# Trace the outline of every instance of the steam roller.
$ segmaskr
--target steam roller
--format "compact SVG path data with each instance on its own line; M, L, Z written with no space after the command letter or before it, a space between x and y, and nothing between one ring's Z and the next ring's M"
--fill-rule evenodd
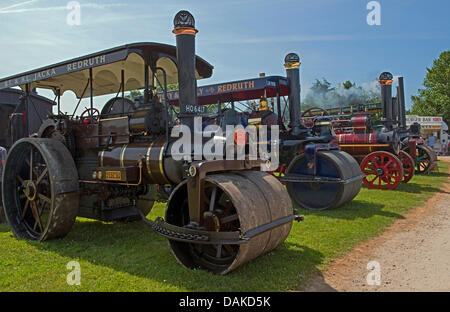
M257 235L260 230L255 230L271 223L288 218L292 213L291 201L287 193L276 178L264 172L252 171L238 171L219 175L215 174L207 177L204 186L205 194L204 199L205 211L203 215L203 225L206 230L219 233L238 232L247 233L241 238L249 242L241 244L227 244L226 240L213 244L198 244L170 240L170 244L173 254L180 263L189 268L203 267L217 274L224 274L261 255L271 251L284 242L290 231L292 223L288 222ZM183 182L176 187L169 200L166 212L166 221L171 224L182 227L188 225L190 219L187 195L187 183Z
M175 15L173 32L176 37L176 46L154 43L134 43L99 52L0 80L0 88L18 86L25 90L25 102L34 88L52 89L57 97L57 114L50 114L36 134L17 141L9 151L4 170L2 188L4 208L9 225L17 238L42 241L63 237L69 233L77 217L81 217L110 222L140 218L151 226L156 233L167 238L175 258L185 267L205 269L217 274L225 274L281 245L288 235L294 220L303 220L294 211L287 191L278 179L260 170L266 161L260 158L250 159L246 153L243 158L237 158L238 143L232 145L234 158L209 160L203 155L198 155L195 148L178 148L181 139L173 133L186 128L193 134L196 118L200 118L203 110L197 103L197 79L211 77L213 67L195 54L195 37L196 33L194 17L188 11L180 11ZM165 218L147 219L156 199L155 188L175 187L168 201ZM180 113L175 117L168 104L167 84L179 83ZM69 90L74 92L79 100L72 114L62 114L60 107L61 94ZM125 99L125 92L143 88L144 96L140 101L132 102ZM117 95L100 109L94 108L94 96ZM90 99L90 106L77 116L77 110L82 99ZM157 95L157 89L162 89L165 95L161 100ZM207 144L201 138L199 146L203 149ZM212 140L225 139L214 134Z

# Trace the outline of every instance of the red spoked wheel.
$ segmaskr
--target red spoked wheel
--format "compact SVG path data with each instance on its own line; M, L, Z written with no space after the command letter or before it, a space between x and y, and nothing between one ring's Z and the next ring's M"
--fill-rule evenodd
M403 176L402 183L407 183L414 175L415 170L415 166L413 158L406 152L401 150L399 156L402 163L403 169Z
M395 189L402 181L403 177L403 167L400 159L391 153L383 151L377 151L366 156L361 163L361 170L365 176L363 180L364 185L370 189L389 190Z

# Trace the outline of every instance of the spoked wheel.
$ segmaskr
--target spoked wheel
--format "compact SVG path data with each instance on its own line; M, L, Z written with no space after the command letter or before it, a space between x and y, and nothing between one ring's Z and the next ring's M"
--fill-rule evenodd
M422 145L417 145L416 148L416 159L417 159L415 171L416 174L426 174L430 172L432 166L433 160L433 156L430 150L426 147Z
M280 182L274 177L263 172L248 171L234 173L218 174L207 176L205 184L204 205L205 209L200 226L206 230L220 232L238 231L245 233L250 230L273 221L293 214L293 209L289 196ZM197 243L189 243L170 240L170 246L173 254L182 265L188 268L202 268L217 274L225 274L245 263L259 256L272 250L284 242L291 229L292 221L281 225L252 238L246 244L223 244L217 245ZM169 200L166 212L166 222L178 226L186 226L190 222L186 182L186 180L175 188Z
M335 150L331 151L322 151L318 152L317 168L316 175L322 177L347 179L356 178L347 184L326 182L325 183L311 182L286 182L287 189L293 201L299 206L313 210L323 210L336 208L350 201L359 193L361 186L361 179L356 177L361 176L361 172L357 161L347 153L342 151ZM311 175L309 167L311 165L303 154L293 159L287 169L286 174Z
M69 232L75 220L79 208L78 175L72 156L64 145L56 140L48 139L25 138L16 142L9 152L4 169L3 197L5 213L9 224L16 237L34 240L44 240L64 236Z
M407 183L414 175L415 167L413 158L406 152L404 151L400 151L399 156L401 163L402 161L403 171L403 176L402 183Z
M403 168L400 159L391 153L383 151L377 151L379 152L374 152L366 156L361 163L361 170L365 176L362 182L370 189L391 190L396 188L401 182L403 178Z
M322 108L316 107L314 107L307 110L302 113L301 118L304 119L304 125L308 126L306 127L311 127L314 125L314 121L313 119L318 116L327 116L329 115L328 111Z

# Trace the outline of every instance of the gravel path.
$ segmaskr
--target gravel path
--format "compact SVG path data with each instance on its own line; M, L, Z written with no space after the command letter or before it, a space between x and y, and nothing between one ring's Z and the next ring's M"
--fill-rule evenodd
M359 246L343 258L336 260L323 275L313 277L305 291L450 291L450 183L446 183L442 190L433 197L422 207L417 208L405 215L405 219L396 221L388 230L381 235ZM367 268L368 262L375 261L379 262L380 284L368 283L367 275L376 276L374 267ZM440 160L450 161L447 157Z

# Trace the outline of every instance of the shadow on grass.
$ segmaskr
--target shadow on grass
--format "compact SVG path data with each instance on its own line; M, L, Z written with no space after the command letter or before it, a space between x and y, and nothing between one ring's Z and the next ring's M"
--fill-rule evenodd
M181 290L200 291L263 291L298 290L298 285L306 280L312 274L321 274L317 267L325 259L321 253L307 247L291 242L286 242L273 251L250 262L225 276L218 276L202 270L191 270L183 268L172 255L166 239L153 232L150 227L142 222L127 224L77 221L67 237L63 239L43 242L27 242L39 249L52 252L71 259L80 259L139 277L174 286ZM273 282L279 280L279 276L284 276L283 285Z
M331 218L344 219L348 220L352 220L360 218L370 218L376 215L392 218L403 219L404 217L400 214L395 213L387 211L383 211L384 205L371 202L363 201L356 199L340 207L333 210L317 211L307 210L303 209L299 209L301 214L310 215L314 215L325 216Z
M439 188L411 182L409 182L405 184L401 184L393 191L399 191L409 193L420 194L425 192L428 193L441 193L450 194L450 193L443 190Z
M0 232L9 232L10 230L9 226L6 222L5 220L0 220Z

